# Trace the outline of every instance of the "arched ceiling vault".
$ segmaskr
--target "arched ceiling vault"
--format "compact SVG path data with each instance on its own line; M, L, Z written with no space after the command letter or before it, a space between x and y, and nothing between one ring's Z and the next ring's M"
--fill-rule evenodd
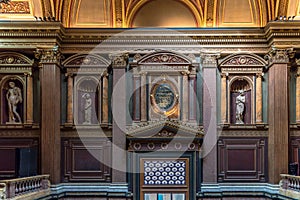
M173 23L161 25L167 27L174 26L177 20L173 20L171 14L177 12L192 23L185 23L192 27L264 27L268 21L274 20L277 16L296 16L296 19L300 19L300 0L168 0L170 6L163 9L159 9L165 0L99 0L95 1L87 0L12 0L9 6L2 4L2 10L0 10L0 20L35 20L34 16L41 17L54 17L61 22L66 27L103 28L114 28L119 27L126 28L136 25L136 16L141 21L141 16L150 15L145 17L146 20L142 23L144 27L148 25L161 26L151 22L152 19L160 17L173 22ZM182 26L179 20L175 27ZM162 11L162 13L156 13L152 10Z

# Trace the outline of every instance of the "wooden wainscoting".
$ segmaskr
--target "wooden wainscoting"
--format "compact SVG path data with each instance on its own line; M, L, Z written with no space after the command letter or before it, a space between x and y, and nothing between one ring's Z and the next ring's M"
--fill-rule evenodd
M268 159L266 158L267 152L266 139L256 138L223 138L218 141L218 182L225 182L232 181L241 182L245 181L247 182L251 181L256 182L266 182L267 177L266 173Z
M62 138L62 171L63 169L62 176L63 174L62 181L65 182L75 182L88 181L107 182L111 182L111 144L109 140L104 138L90 138L82 140L79 138Z

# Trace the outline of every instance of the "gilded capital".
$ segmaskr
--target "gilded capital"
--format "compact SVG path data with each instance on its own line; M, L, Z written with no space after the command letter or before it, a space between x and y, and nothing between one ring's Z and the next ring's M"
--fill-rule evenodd
M113 55L113 54L109 56L112 61L112 67L115 68L125 68L127 66L128 58L129 57L128 54L119 54Z
M281 49L274 47L272 47L272 49L265 57L266 61L267 59L269 63L269 65L276 63L289 63L289 60L294 57L295 53L295 52L293 48L287 48Z
M55 64L59 64L62 58L62 55L58 48L58 46L55 46L51 48L37 48L37 50L35 52L35 56L38 60L39 58L40 63L44 64L47 63Z

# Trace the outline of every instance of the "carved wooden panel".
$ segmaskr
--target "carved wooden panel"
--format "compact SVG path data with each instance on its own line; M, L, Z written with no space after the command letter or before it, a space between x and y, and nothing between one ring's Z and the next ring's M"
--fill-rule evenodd
M17 167L18 162L16 152L18 148L38 147L38 139L34 139L30 138L26 139L9 139L1 138L0 141L0 156L1 160L0 169L0 179L15 178L17 175L17 171L18 165Z
M111 162L111 146L110 142L106 139L92 138L84 139L83 143L80 139L71 139L65 138L62 142L63 147L62 151L63 179L64 182L81 181L88 181L107 182L111 182L111 168L110 170Z
M266 182L266 167L267 159L265 158L267 151L266 143L266 139L242 138L244 139L231 139L220 139L218 143L218 182L239 181L239 182L243 181L250 182L248 181L259 182Z

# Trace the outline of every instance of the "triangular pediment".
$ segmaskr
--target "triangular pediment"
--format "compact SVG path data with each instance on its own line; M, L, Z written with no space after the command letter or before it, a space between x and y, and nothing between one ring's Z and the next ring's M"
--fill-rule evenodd
M184 65L190 65L193 63L188 58L183 55L175 53L162 51L163 52L157 52L146 55L139 60L137 64L140 65L159 65L163 64Z
M138 123L131 126L127 128L127 136L130 138L149 138L147 139L154 138L171 138L175 137L186 138L202 138L204 135L203 129L201 127L176 120L166 119L161 119L161 120L145 122Z

